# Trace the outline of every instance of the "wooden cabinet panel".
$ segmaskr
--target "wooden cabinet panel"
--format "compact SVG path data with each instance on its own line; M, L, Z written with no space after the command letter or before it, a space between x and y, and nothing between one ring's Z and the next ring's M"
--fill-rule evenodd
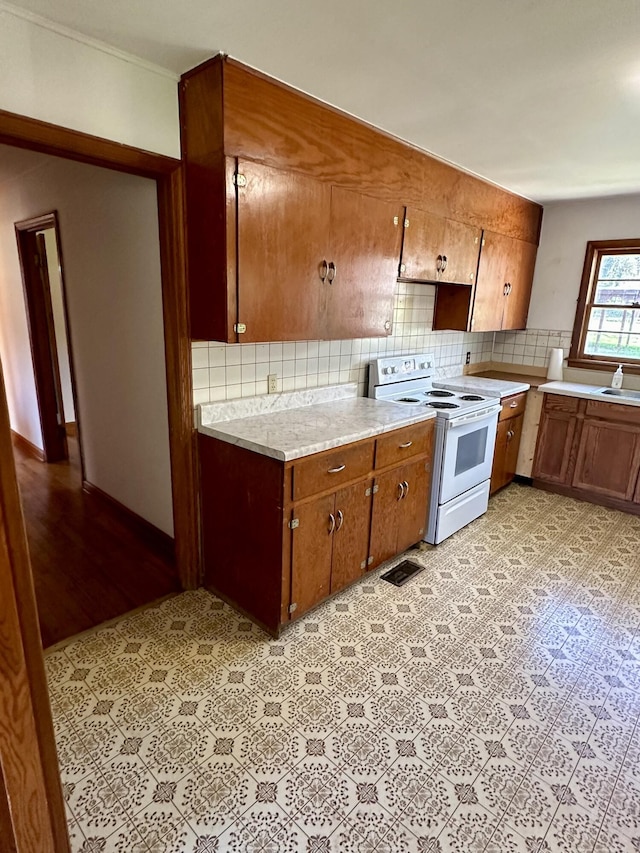
M512 247L507 268L507 280L509 284L502 324L502 329L525 329L530 302L537 246L518 240L511 239Z
M524 417L523 413L498 422L494 459L491 478L490 493L492 494L512 482L516 472L516 467Z
M484 231L477 280L473 301L471 329L476 332L501 330L505 308L507 275L510 253L513 249L513 240L503 235Z
M376 476L375 483L377 490L373 500L369 554L370 562L367 569L371 570L397 554L396 546L398 535L398 520L399 505L403 495L402 480L402 468L397 468L385 474Z
M412 456L426 453L430 455L432 451L435 419L400 429L379 437L376 441L375 464L377 469L399 463Z
M463 223L439 217L415 208L407 208L406 213L407 226L404 233L400 274L402 278L431 282L448 282L471 285L475 282L475 278L478 262L481 232L479 228Z
M298 527L292 531L292 568L291 601L296 604L295 616L302 614L330 594L331 586L331 570L333 541L333 532L335 528L335 495L330 495L296 508L295 515L298 520Z
M585 417L601 418L622 423L627 423L634 424L640 427L640 407L616 403L586 400Z
M375 444L373 439L360 442L313 455L296 462L293 467L293 500L298 500L322 491L335 488L348 481L368 474L373 466Z
M325 288L326 304L321 337L335 339L360 337L383 336L391 333L402 232L401 224L403 207L335 186L331 190L331 228L329 261L335 264L329 275L329 283Z
M398 506L398 531L396 545L396 553L402 552L422 539L425 529L428 510L431 479L431 461L422 459L404 466L401 473L402 481L405 486L404 495Z
M322 182L295 173L285 172L247 161L238 161L238 174L244 178L245 184L238 187L237 215L238 219L238 320L246 326L246 332L240 337L241 342L280 340L316 339L323 336L322 317L326 286L320 276L326 273L322 263L329 260L329 222L331 202L331 188Z
M577 452L575 471L572 484L576 488L585 489L612 498L628 501L633 500L640 466L640 430L636 427L619 423L611 423L600 420L585 419L583 425Z
M365 573L368 553L372 492L371 491L371 481L365 481L341 490L335 495L335 508L336 526L333 536L333 553L331 579L331 593L336 592L359 578Z
M533 477L553 483L569 485L568 480L574 435L576 430L577 420L576 416L562 412L550 410L544 407L540 424L533 467Z

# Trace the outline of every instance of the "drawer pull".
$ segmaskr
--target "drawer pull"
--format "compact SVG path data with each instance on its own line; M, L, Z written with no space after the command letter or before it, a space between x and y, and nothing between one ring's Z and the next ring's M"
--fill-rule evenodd
M510 408L515 408L518 406L518 402L516 401L512 401L510 404Z
M328 473L331 474L338 473L346 469L346 464L342 464L338 466L337 467L328 469Z
M334 531L336 526L336 521L335 517L331 512L329 515L329 526L328 533L329 535L333 534Z
M403 498L406 498L409 492L409 485L408 481L403 481L403 485L405 490L404 493Z
M336 528L336 532L340 531L344 521L344 513L340 510L339 509L337 513L338 519L338 520Z
M399 494L398 497L398 501L402 500L404 497L404 482L400 482L402 483L398 483Z
M400 449L405 449L410 447L413 443L413 441L409 440L409 441L402 443L399 446Z

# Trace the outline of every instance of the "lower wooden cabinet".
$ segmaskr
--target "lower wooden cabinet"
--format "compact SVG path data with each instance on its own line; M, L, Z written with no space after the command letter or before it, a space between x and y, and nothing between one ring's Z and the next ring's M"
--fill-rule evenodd
M634 407L555 395L545 395L533 470L534 484L566 494L640 514L640 409Z
M431 476L434 419L383 434L378 440L371 438L290 462L284 463L208 436L199 435L201 478L201 512L205 572L203 584L277 636L282 626L355 581L371 569L421 540L428 513Z
M527 392L517 394L507 397L503 400L497 430L490 489L490 495L512 482L515 475L524 419Z

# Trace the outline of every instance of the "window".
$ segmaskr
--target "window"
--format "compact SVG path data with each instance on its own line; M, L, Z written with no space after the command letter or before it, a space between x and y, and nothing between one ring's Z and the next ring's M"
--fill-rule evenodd
M569 361L569 365L611 370L613 365L619 363L640 365L640 240L593 241L588 243Z

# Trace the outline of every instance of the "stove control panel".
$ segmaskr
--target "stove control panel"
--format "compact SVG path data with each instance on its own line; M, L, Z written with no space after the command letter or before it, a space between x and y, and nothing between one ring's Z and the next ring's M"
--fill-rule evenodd
M416 355L382 357L372 362L370 366L369 383L370 387L388 384L411 379L422 379L434 377L435 371L435 357L433 353L421 353Z

